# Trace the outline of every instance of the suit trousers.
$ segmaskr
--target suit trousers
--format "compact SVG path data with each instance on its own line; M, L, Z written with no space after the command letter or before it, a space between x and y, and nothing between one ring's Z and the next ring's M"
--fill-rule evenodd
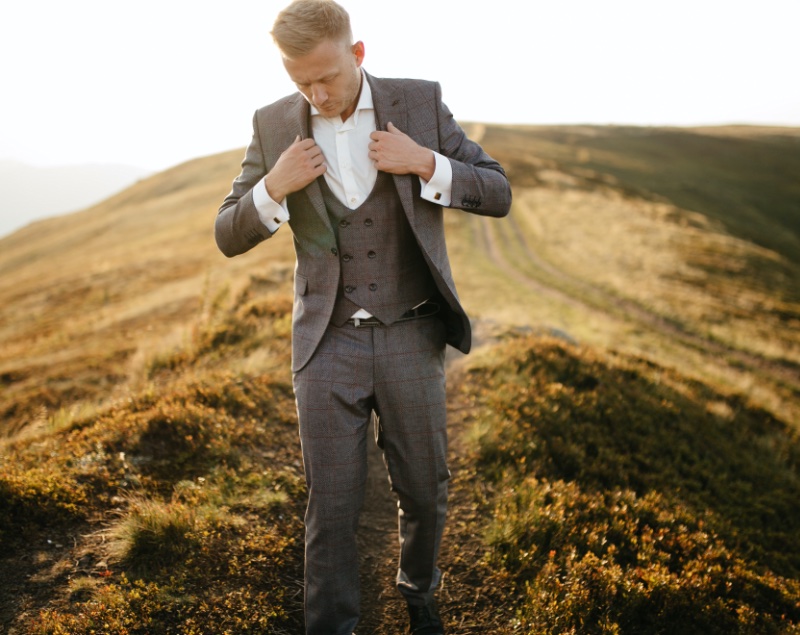
M430 599L441 575L436 565L446 514L448 480L445 381L444 364L445 326L436 316L381 326L330 325L310 362L293 376L308 497L305 554L305 606L307 635L349 635L358 623L360 608L359 572L356 536L359 516L365 496L368 429L373 413L379 416L383 451L391 488L398 498L399 544L398 589L411 604L425 604Z

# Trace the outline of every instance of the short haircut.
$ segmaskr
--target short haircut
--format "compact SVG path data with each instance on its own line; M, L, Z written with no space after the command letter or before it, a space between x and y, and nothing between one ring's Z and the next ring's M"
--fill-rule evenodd
M352 44L353 39L349 15L346 10L333 0L294 0L291 4L278 14L271 32L274 41L284 58L293 59L309 54L324 40L341 41L345 44Z

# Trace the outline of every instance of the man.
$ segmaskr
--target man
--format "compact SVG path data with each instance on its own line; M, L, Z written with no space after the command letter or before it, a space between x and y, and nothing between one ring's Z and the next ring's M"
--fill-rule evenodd
M242 253L269 238L287 221L293 233L297 260L294 287L292 367L307 488L305 586L306 631L310 635L351 635L359 619L359 588L356 531L366 483L366 436L371 416L380 417L380 441L393 491L398 495L400 551L397 585L409 605L410 632L420 635L445 633L432 595L441 576L436 564L446 512L447 488L444 352L446 342L468 353L471 338L469 321L458 300L447 257L443 227L444 206L500 217L508 213L512 195L502 167L465 136L442 101L437 82L374 78L363 71L364 43L353 41L347 12L332 0L296 0L277 16L272 32L286 70L299 91L255 112L254 132L239 174L219 211L215 228L218 247L228 257Z

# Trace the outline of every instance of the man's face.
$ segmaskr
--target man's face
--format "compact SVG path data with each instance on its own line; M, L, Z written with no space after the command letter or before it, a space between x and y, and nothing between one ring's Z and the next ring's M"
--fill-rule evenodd
M345 120L355 111L360 90L361 73L359 69L364 57L364 45L360 41L353 45L340 41L324 40L312 52L302 57L291 59L284 58L283 62L289 76L306 99L319 110L322 116L329 118L339 116Z

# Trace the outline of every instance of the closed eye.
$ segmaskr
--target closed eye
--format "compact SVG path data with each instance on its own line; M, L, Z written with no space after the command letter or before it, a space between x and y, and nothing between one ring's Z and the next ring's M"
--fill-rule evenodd
M335 73L328 76L326 76L313 83L316 83L326 85L330 84L338 77L339 73ZM295 82L295 85L298 89L303 90L310 88L312 84L311 82Z

